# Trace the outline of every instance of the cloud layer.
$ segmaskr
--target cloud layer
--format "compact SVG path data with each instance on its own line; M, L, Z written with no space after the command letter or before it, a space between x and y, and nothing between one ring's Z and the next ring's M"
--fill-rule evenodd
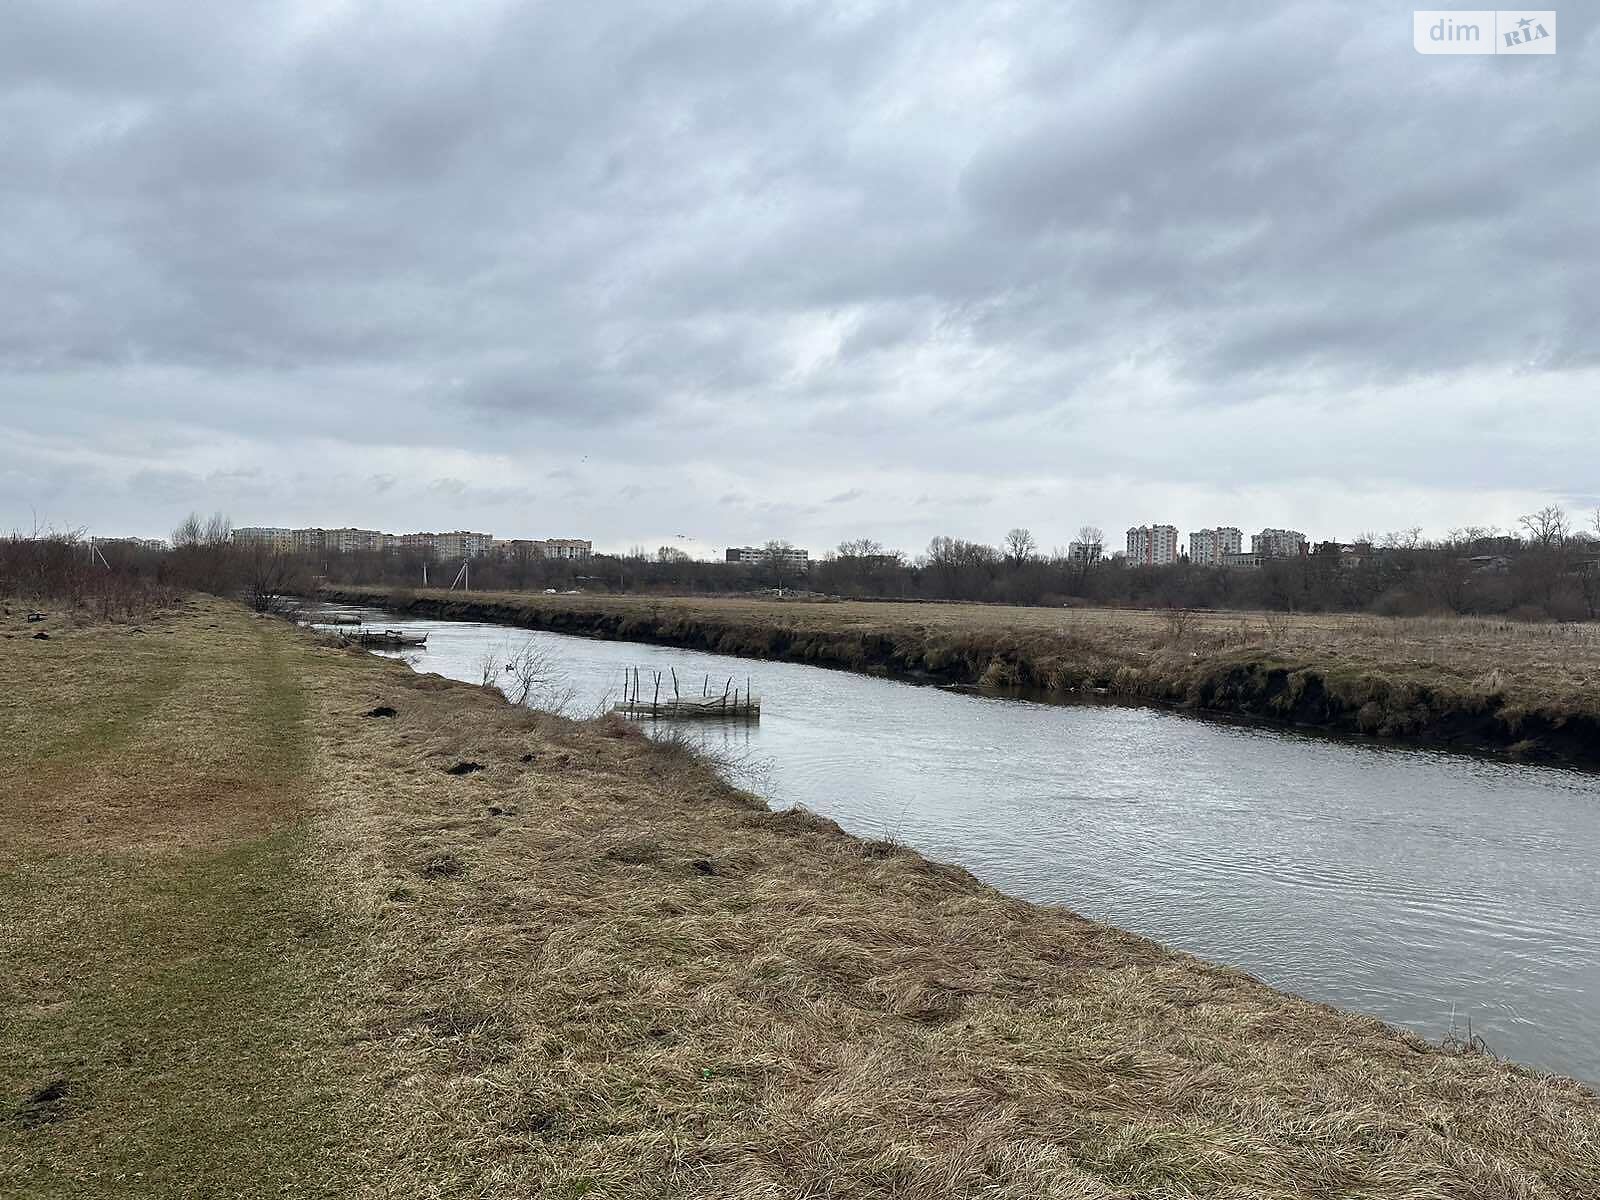
M589 536L612 548L689 538L706 547L782 536L817 549L859 534L914 549L938 532L994 540L1016 523L1057 544L1080 524L1292 525L1329 538L1389 526L1505 523L1548 500L1595 505L1593 404L1600 375L1600 38L1572 12L1555 57L1423 57L1411 50L1409 14L1374 5L952 3L416 4L123 5L21 0L0 46L0 386L0 518L159 535L190 507L227 509L239 522L487 529L506 536Z

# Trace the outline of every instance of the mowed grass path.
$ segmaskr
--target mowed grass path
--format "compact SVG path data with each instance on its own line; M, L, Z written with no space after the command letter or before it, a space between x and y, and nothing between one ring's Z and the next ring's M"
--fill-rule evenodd
M322 1065L334 1036L325 1009L345 951L306 863L308 751L305 689L294 668L296 648L283 634L226 606L195 603L188 612L149 623L138 633L111 626L57 632L48 642L7 621L0 657L3 733L0 739L0 1122L0 1196L289 1194L330 1169L337 1142L327 1124L335 1078Z

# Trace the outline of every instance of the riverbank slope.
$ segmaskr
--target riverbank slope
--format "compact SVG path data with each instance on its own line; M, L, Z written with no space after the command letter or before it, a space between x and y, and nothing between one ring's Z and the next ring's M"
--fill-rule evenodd
M1098 696L1283 723L1344 734L1512 753L1554 761L1600 766L1600 625L1538 625L1476 619L1028 608L961 604L786 601L759 599L470 593L341 586L324 589L325 598L444 618L484 620L581 635L659 643L722 653L1068 696Z
M1600 1101L1580 1085L1427 1043L1054 909L1021 903L891 843L862 841L805 812L776 813L724 785L694 756L618 723L578 724L510 707L493 694L350 651L220 602L196 601L139 627L44 622L0 621L0 914L0 1195L71 1196L1133 1197L1154 1195L1591 1197L1600 1191Z

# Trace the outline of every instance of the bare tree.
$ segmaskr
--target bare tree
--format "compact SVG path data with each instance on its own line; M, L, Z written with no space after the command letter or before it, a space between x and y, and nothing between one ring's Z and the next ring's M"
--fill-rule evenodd
M1408 551L1419 549L1423 545L1422 526L1414 526L1403 530L1389 532L1383 535L1379 543L1385 549Z
M884 546L875 540L863 537L858 539L842 541L837 548L838 558L848 558L874 559L884 557L886 553ZM1597 510L1597 522L1600 522L1600 510Z
M1570 535L1570 524L1567 515L1558 505L1550 504L1534 513L1521 516L1518 523L1528 533L1531 544L1537 548L1546 550L1557 549L1564 545Z
M185 586L216 594L231 593L237 589L239 581L231 539L232 523L224 514L215 513L207 519L193 512L174 529L171 542L176 576Z
M789 584L792 578L800 573L798 565L790 556L794 548L791 543L785 540L769 540L762 549L762 560L764 568L774 587L781 589Z
M1010 529L1005 537L1006 557L1017 567L1034 557L1037 550L1037 543L1030 530L1022 527Z
M244 561L245 594L247 602L258 613L277 613L284 610L288 597L298 590L301 583L299 565L295 559L281 551L258 545L251 548Z
M512 648L508 642L484 651L479 660L480 680L483 686L497 688L514 705L531 707L560 715L568 710L578 695L576 687L567 682L559 659L530 637L520 648Z

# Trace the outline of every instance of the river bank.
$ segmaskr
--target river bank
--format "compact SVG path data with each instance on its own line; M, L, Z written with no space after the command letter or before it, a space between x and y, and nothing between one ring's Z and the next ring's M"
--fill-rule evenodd
M1000 606L478 593L335 586L322 590L328 599L441 618L492 621L560 632L1068 697L1104 697L1299 726L1345 735L1503 752L1538 760L1600 766L1600 632L1591 626L1539 626L1469 619L1009 608Z
M32 1195L1047 1196L1407 1194L1590 1197L1600 1186L1600 1101L1579 1085L1474 1054L1451 1053L1374 1021L1320 1006L1064 911L1019 902L889 841L865 842L806 812L771 813L677 745L652 743L618 722L576 723L508 706L497 695L326 644L222 602L198 601L141 627L54 628L48 641L6 624L0 654L7 737L0 739L0 900L7 915L0 1051L0 1191Z

